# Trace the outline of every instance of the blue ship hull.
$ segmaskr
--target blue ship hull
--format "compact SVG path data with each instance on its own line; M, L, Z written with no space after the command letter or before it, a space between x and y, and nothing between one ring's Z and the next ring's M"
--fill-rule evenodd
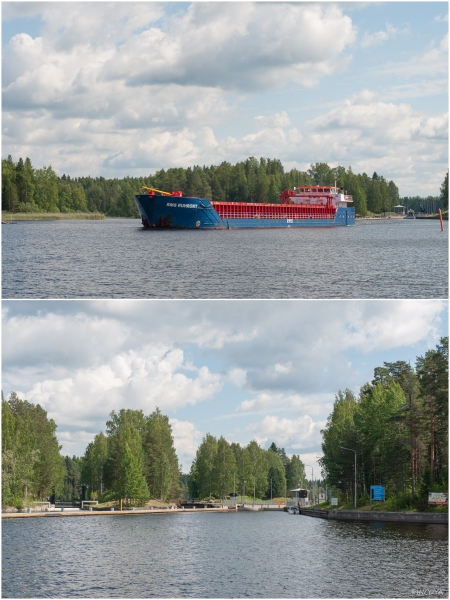
M338 207L334 219L318 218L290 219L286 218L272 219L262 218L222 219L207 199L188 197L178 197L141 194L134 196L144 227L148 228L189 229L223 229L246 228L269 228L322 227L347 226L355 224L355 212L353 207Z

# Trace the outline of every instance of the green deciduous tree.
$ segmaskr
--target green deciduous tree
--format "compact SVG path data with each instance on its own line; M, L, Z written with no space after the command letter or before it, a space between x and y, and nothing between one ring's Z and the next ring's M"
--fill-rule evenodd
M288 494L291 490L302 486L302 482L304 482L306 478L304 465L299 456L294 454L291 458L287 465L286 471L287 489Z
M215 437L207 433L197 451L195 459L195 470L196 468L195 483L199 498L206 498L212 496L215 490L213 472L214 474L214 467L217 451L217 441Z
M44 167L35 171L36 190L35 191L35 202L39 210L46 212L59 212L58 205L58 179L51 166Z
M153 497L165 500L179 496L180 492L179 483L180 469L179 471L178 459L175 451L171 427L167 416L163 415L157 407L156 409L146 420L143 438L143 443L145 458L145 469L147 481L150 492Z
M106 436L101 432L95 436L94 441L89 444L86 449L82 464L81 476L82 482L88 486L91 495L93 494L97 496L104 492L105 471L108 457L108 444Z
M324 163L314 163L316 164L311 164L310 168L307 172L308 176L313 180L315 184L320 185L334 185L335 174L328 164Z
M149 498L149 492L145 478L143 474L143 455L141 439L139 434L133 426L130 426L126 441L121 452L119 462L118 476L116 484L117 495L121 498L125 498L126 501L133 500L144 501Z
M234 454L229 444L222 435L217 442L217 448L213 464L212 472L213 490L214 495L222 499L229 495L233 489L234 481L234 477L236 473L236 463Z
M268 486L265 494L267 498L281 497L285 495L286 481L286 477L285 468L281 458L276 450L273 450L273 446L277 447L273 443L267 452L267 459L269 467L267 475Z
M254 495L260 498L264 496L268 488L268 462L266 452L258 444L254 439L246 446L246 451L248 455L248 459L251 466L251 471L250 486L248 486L248 492L253 491Z
M5 485L3 501L13 498L26 501L29 495L41 499L45 498L55 490L62 488L65 470L63 460L60 454L60 446L56 437L56 425L52 419L48 419L46 411L39 406L20 399L17 394L12 393L8 401L2 400L2 430L3 434L2 443L2 474Z

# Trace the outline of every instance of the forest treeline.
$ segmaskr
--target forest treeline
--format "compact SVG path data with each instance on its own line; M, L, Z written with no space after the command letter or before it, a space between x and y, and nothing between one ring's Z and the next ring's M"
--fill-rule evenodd
M39 406L18 398L17 394L12 393L8 401L2 397L2 506L16 505L19 509L29 500L46 498L57 484L63 481L65 471L56 434L56 424L52 419L48 419L46 411Z
M169 419L157 409L146 417L141 410L121 409L118 413L112 411L106 425L106 435L100 432L88 446L82 459L80 476L83 484L87 485L90 498L104 500L121 499L136 501L145 501L151 497L164 501L178 497L180 493L180 472Z
M34 405L12 393L7 401L2 397L2 505L21 507L33 501L54 498L73 500L80 498L82 484L86 489L86 497L103 502L122 499L129 503L142 502L152 498L164 501L175 500L183 496L199 498L227 498L234 491L251 496L255 493L258 498L284 497L293 488L305 483L304 465L296 454L289 458L283 448L278 448L274 443L265 451L254 440L245 446L235 443L230 444L222 437L218 440L207 433L199 447L189 475L181 475L168 417L157 409L147 417L142 411L124 409L110 414L105 433L99 432L87 447L83 457L62 457L56 434L56 424L39 405Z
M139 217L133 197L143 185L167 191L181 190L185 196L195 196L228 201L278 203L280 191L306 184L334 185L337 178L337 185L353 197L353 204L358 215L388 211L400 202L411 200L406 206L414 208L427 200L440 201L439 197L400 199L398 189L395 183L374 172L372 176L365 174L354 174L351 168L338 167L332 168L325 163L314 163L306 172L295 169L286 172L280 160L250 157L233 165L225 161L218 166L162 169L146 177L115 179L84 177L57 176L52 167L34 168L29 158L19 159L17 163L10 156L2 161L2 210L10 212L80 212L101 213L110 217ZM441 206L448 208L448 174L446 193L441 187Z
M434 348L416 359L415 369L408 363L401 361L386 363L381 367L375 369L373 382L362 387L358 397L348 389L337 394L332 412L323 431L323 456L320 461L324 479L346 502L351 502L354 494L354 453L339 446L356 451L357 466L356 473L357 499L362 504L369 504L370 485L384 485L387 497L396 498L397 508L426 506L428 490L448 492L448 336Z
M56 424L39 405L34 405L12 393L8 400L2 399L2 505L20 507L34 500L45 500L53 496L64 500L79 499L81 486L86 486L86 497L103 502L122 499L132 504L153 498L165 501L186 497L204 499L224 499L233 494L269 499L289 496L292 489L312 486L305 476L305 466L297 454L289 458L284 450L273 443L266 451L254 439L246 446L207 434L199 445L189 473L181 475L169 419L157 409L147 416L141 411L125 409L111 412L105 431L97 434L82 457L62 457L56 434ZM354 450L356 454L356 494L360 505L368 504L370 485L383 485L393 508L426 507L428 491L448 491L448 337L444 337L436 347L416 359L415 368L403 361L387 363L375 369L373 382L363 385L358 396L349 390L337 392L333 409L322 432L322 490L325 485L345 502L351 502L354 495Z
M45 410L17 397L13 392L8 401L2 399L2 505L20 507L29 500L46 500L53 496L67 500L80 498L80 485L86 485L87 498L103 500L123 499L131 503L156 498L164 501L180 497L180 473L169 420L157 409L147 417L142 411L121 409L118 413L112 411L106 425L106 434L100 432L88 446L83 457L62 457L56 435L56 423L48 418Z
M293 455L290 459L286 454L285 450L272 443L268 450L261 448L255 440L251 441L247 446L243 446L238 443L228 443L223 436L218 439L208 433L203 439L198 449L189 474L188 483L189 494L191 498L207 498L224 499L234 493L240 496L253 496L259 499L291 496L290 490L298 487L305 483L305 475L304 466L298 455Z

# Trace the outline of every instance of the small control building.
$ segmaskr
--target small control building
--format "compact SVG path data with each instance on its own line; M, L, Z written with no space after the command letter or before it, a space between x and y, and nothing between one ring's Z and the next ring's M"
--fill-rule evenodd
M297 506L307 506L308 504L308 490L300 488L296 489L290 490L292 494L292 497L295 502Z

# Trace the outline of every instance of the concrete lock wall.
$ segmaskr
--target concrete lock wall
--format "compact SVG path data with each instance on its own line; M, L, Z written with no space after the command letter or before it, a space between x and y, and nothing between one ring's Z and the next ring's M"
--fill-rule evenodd
M448 524L448 514L444 513L407 513L368 511L357 511L351 510L333 511L300 509L300 514L313 517L337 520L379 521L429 523L433 523Z

